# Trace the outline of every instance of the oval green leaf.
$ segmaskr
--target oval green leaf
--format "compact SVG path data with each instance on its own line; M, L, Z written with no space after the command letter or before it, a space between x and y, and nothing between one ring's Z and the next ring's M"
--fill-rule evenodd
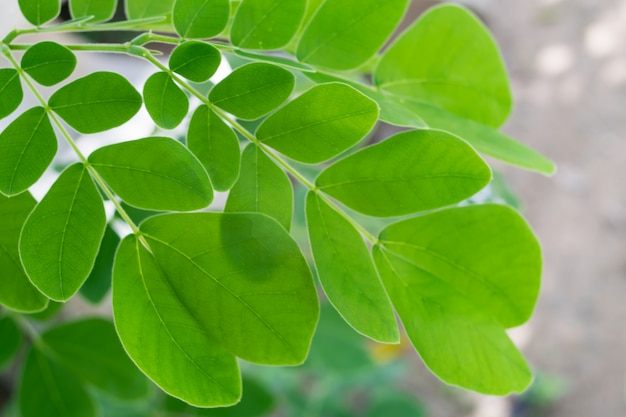
M18 352L22 342L22 335L14 320L8 316L0 317L0 340L3 340L0 344L0 372L2 372L10 363Z
M9 115L18 108L23 98L23 93L18 72L14 69L10 68L2 68L0 71L0 119L1 119Z
M250 120L256 119L268 113L278 107L288 99L294 88L295 78L291 72L272 64L264 63L251 63L238 68L230 74L213 88L208 96L212 103L241 119Z
M490 168L467 143L447 133L433 130L416 130L397 134L377 144L363 149L331 165L318 176L316 184L320 189L353 209L365 214L381 217L398 216L455 204L473 195L489 183L491 176Z
M116 73L103 71L93 73L71 82L58 90L52 95L49 101L50 107L58 114L73 128L82 133L94 133L104 131L118 126L130 120L138 111L142 104L142 97L125 78Z
M90 302L94 304L100 303L104 298L108 292L111 286L113 262L116 250L120 242L120 238L110 225L106 228L94 266L89 276L80 289L81 295Z
M229 0L176 0L174 4L173 13L173 22L176 32L183 38L210 38L219 34L226 28L230 15L230 4Z
M143 95L146 108L151 117L158 126L164 129L172 129L178 126L187 114L189 105L189 101L187 96L176 84L168 73L164 72L157 72L149 77L144 86L143 91Z
M264 143L291 158L306 163L317 163L325 161L339 154L363 139L374 126L378 118L378 107L375 102L348 85L340 83L329 83L315 86L267 118L257 131L257 138Z
M202 165L185 146L173 139L165 137L150 137L102 147L90 155L89 161L107 183L126 203L141 208L152 210L176 210L184 211L204 208L210 204L213 198L213 191L207 174Z
M168 17L168 21L171 16L174 4L174 0L161 0L157 1L151 0L125 0L125 13L128 19L141 19L153 17L164 16Z
M113 17L117 4L117 0L69 0L70 13L73 18L92 17L89 21L90 23L108 21Z
M19 243L20 257L25 270L32 283L43 293L55 301L66 301L74 295L87 278L94 264L106 224L106 218L102 199L85 167L81 164L74 164L64 171L29 216L24 224Z
M48 41L44 41L36 44L27 49L21 60L21 66L27 74L40 84L46 86L52 86L64 80L71 75L75 68L77 63L76 56L66 47L54 42Z
M52 20L58 16L61 10L61 0L18 0L19 7L24 17L32 24L36 26L40 26Z
M195 82L203 82L208 80L217 70L221 61L221 54L218 49L208 43L197 41L187 41L177 46L172 52L169 59L169 66L171 70L188 79Z

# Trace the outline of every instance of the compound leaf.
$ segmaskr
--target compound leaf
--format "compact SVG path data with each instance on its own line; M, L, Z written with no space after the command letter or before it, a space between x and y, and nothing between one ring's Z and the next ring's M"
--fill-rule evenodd
M217 70L221 61L221 54L215 47L205 42L197 41L186 41L176 47L172 52L169 59L169 66L171 70L194 82L203 82L209 79Z
M230 15L230 4L229 0L176 0L174 4L173 13L173 22L176 32L183 38L210 38L215 36L224 30L228 22Z
M390 302L374 267L372 259L362 237L352 225L314 192L309 192L306 202L306 210L307 224L311 246L319 279L329 300L348 323L361 333L382 343L397 343L399 339L398 327Z
M278 66L266 63L251 63L238 68L229 75L212 89L209 96L210 101L217 106L242 119L253 120L265 115L279 106L287 100L294 88L295 78L292 73Z
M161 0L157 1L151 0L125 0L125 13L128 19L139 19L162 16L170 17L171 15L174 4L174 0Z
M22 335L14 320L10 316L0 317L0 340L3 340L0 344L0 373L9 364L18 352L22 342Z
M226 212L257 212L265 214L277 220L286 230L290 230L293 208L293 188L287 175L261 150L255 144L249 144L242 153L241 168L239 178L230 192L225 207Z
M150 76L146 82L143 89L143 95L146 108L151 117L158 126L164 129L172 129L179 125L187 114L189 105L189 101L186 94L179 88L168 73L164 72L157 72Z
M18 0L19 7L24 17L32 24L36 26L40 26L52 20L58 16L61 10L61 0Z
M45 41L36 44L27 49L21 60L21 65L25 72L41 85L48 86L54 85L62 81L71 75L75 68L77 63L76 56L67 48L55 42Z
M87 278L94 264L106 224L106 218L102 199L85 167L81 164L73 164L64 171L28 217L22 230L19 246L20 256L25 270L32 283L43 293L55 301L66 301L74 295Z
M108 225L106 228L94 266L89 276L80 289L80 294L93 304L101 302L110 289L112 277L112 271L115 252L120 242L120 238L116 232Z
M15 111L22 101L23 97L23 93L18 72L14 69L10 68L2 68L0 71L0 119L1 119L9 115L14 111Z
M100 0L96 1L92 0L70 0L69 3L71 17L77 18L93 16L89 23L106 21L110 20L114 15L117 4L117 0ZM161 3L161 1L156 3Z
M117 73L100 71L93 73L71 82L58 90L52 95L49 101L50 107L58 114L72 127L82 133L94 133L107 130L118 126L130 120L140 109L142 102L141 96L127 80Z
M264 50L278 49L287 45L298 29L300 23L305 12L307 4L307 0L259 0L255 1L244 1L237 10L230 33L231 43L241 48Z
M137 207L152 210L194 210L204 208L210 204L213 198L213 191L207 174L202 165L185 146L173 139L165 137L150 137L106 146L90 154L89 161L112 189L127 203Z
M208 173L214 188L218 191L225 191L231 188L237 179L240 167L240 147L238 139L232 129L223 122L224 121L205 105L201 105L197 108L192 117L189 126L187 138L187 146L198 158Z
M363 149L331 165L318 176L316 183L320 189L353 209L368 215L383 217L404 215L420 211L433 209L457 203L471 196L488 184L491 178L491 170L470 146L463 141L447 133L433 130L416 130L397 134L377 144Z
M329 83L315 86L267 118L257 131L257 138L264 143L291 158L306 163L317 163L330 159L363 139L375 124L378 118L378 107L375 102L348 85L340 83Z
M57 140L46 111L43 107L34 107L21 115L10 124L0 135L0 178L0 192L6 195L14 195L23 192L35 183L41 176L52 161L57 151Z

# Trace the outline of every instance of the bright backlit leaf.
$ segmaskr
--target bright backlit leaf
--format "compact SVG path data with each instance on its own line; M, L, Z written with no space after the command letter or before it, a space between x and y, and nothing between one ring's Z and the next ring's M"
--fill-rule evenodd
M230 14L230 4L229 0L176 0L174 4L173 13L173 23L177 33L183 38L211 38L221 33L226 27Z
M77 63L76 56L67 48L55 42L47 41L43 41L31 46L24 54L21 61L21 66L27 74L40 84L46 86L52 86L62 81L71 75L75 68Z
M32 24L36 26L40 26L52 20L58 16L61 10L61 0L18 0L19 7L24 17Z
M203 82L209 79L215 73L219 66L221 61L221 54L215 47L207 43L198 41L186 41L176 47L172 52L169 59L169 66L171 70L194 82Z
M111 286L113 261L115 253L120 241L118 234L109 226L107 225L94 266L89 276L80 289L80 294L93 304L101 302L108 292Z
M18 72L16 70L9 68L2 68L0 71L0 119L1 119L9 115L14 111L15 111L22 101L23 97L23 93Z
M78 18L92 16L94 17L89 22L97 22L108 21L113 17L117 3L117 0L69 0L70 13L73 18ZM156 3L161 3L161 1Z
M187 114L189 105L189 101L186 94L179 88L168 73L164 72L157 72L149 77L144 86L143 91L143 95L146 108L151 117L158 126L164 129L172 129L179 125Z
M18 352L22 342L22 335L14 320L10 316L0 317L0 340L2 341L0 344L0 373L8 365Z

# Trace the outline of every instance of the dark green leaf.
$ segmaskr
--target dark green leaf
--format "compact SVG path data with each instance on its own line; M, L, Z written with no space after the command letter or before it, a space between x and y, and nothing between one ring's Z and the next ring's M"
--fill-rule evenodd
M58 114L72 127L82 133L93 133L107 130L119 126L132 118L140 108L142 103L141 96L129 82L119 74L105 71L93 73L67 84L54 93L49 100L50 107Z
M19 7L24 17L32 24L36 26L40 26L55 18L59 15L61 8L61 0L18 0Z
M177 33L183 38L211 38L221 33L225 28L228 22L230 14L230 4L229 0L176 0L174 5L173 14L173 23Z
M362 237L352 225L314 192L309 192L306 203L307 221L311 246L319 279L330 301L349 324L359 332L375 340L386 343L399 343L399 334L395 316L389 300L375 269L369 252Z
M329 83L315 86L267 118L257 131L257 139L293 159L308 163L318 163L329 159L352 146L365 137L375 124L378 118L378 108L375 102L348 85L337 83Z
M256 1L244 1L239 7L235 16L230 33L231 41L234 45L242 48L263 50L278 49L287 45L296 32L304 15L307 4L307 0L258 0Z
M57 140L46 111L43 107L34 107L21 115L10 124L0 135L0 178L0 192L6 195L14 195L23 192L35 183L41 176L52 161L57 151Z
M16 70L9 68L2 68L0 71L0 119L1 119L9 115L14 111L15 111L22 101L23 97L23 93L18 72Z
M77 18L93 16L89 23L106 21L110 20L114 15L117 4L117 0L69 0L70 13L73 18ZM162 3L162 0L157 3Z
M49 320L53 318L63 309L64 303L54 301L50 300L46 308L38 312L32 313L27 313L28 317L34 320L41 321L45 321Z
M293 188L289 179L282 169L277 166L267 155L254 144L249 144L242 153L241 168L239 178L230 192L225 207L226 212L257 212L265 214L277 220L286 230L290 230L293 208Z
M165 137L150 137L102 147L90 155L89 161L112 189L127 203L142 208L156 210L178 210L183 211L200 209L209 205L213 197L213 191L207 174L202 165L185 146L173 139Z
M18 352L22 341L22 335L14 320L8 316L0 317L0 372L10 363Z
M189 105L189 101L186 94L179 88L168 73L164 72L157 72L148 78L143 89L143 95L147 111L158 126L164 129L172 129L179 125L187 114Z
M293 90L295 79L292 73L275 65L266 63L251 63L238 68L213 88L209 96L210 101L217 106L242 119L253 120L265 115L279 106L287 100Z
M116 232L110 226L106 228L94 266L88 278L80 289L80 293L89 301L95 304L100 303L108 292L111 286L112 272L112 268L115 252L119 244L120 239Z
M48 86L54 85L64 80L71 75L75 68L77 63L76 56L67 48L57 43L49 41L44 41L31 46L24 54L21 61L21 65L25 72L41 85Z
M300 40L297 51L297 56L300 61L318 66L341 70L348 70L360 66L373 56L383 45L401 19L408 5L409 0L326 0L309 23Z
M174 0L161 0L157 1L151 0L125 0L125 13L128 19L139 19L160 16L171 16L174 4Z
M225 191L231 188L238 178L240 166L240 147L238 139L232 129L223 122L224 121L205 105L201 105L194 113L190 122L187 138L187 146L199 159L208 173L214 188L218 191Z
M317 186L324 192L332 196L353 209L368 215L383 217L403 215L436 208L457 203L471 196L488 184L491 178L490 169L471 147L461 140L445 132L433 130L415 130L401 133L391 137L378 144L365 148L333 164L320 174L316 181Z
M209 79L215 73L219 66L221 61L221 54L215 47L207 43L198 41L187 41L177 46L172 52L169 59L169 66L171 70L194 82L203 82Z
M94 264L106 224L106 218L102 199L86 169L80 164L74 164L65 170L29 216L22 230L19 249L23 266L32 283L44 294L55 301L66 301L76 293L88 276Z

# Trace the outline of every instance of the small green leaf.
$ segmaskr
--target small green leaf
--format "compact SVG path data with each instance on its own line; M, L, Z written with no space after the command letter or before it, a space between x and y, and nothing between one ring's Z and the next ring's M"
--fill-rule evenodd
M119 244L120 239L117 233L109 226L105 230L105 231L98 254L96 258L94 266L88 278L80 289L80 294L93 304L100 303L108 292L111 286L112 270L115 252Z
M212 103L241 119L250 120L256 119L275 109L287 100L294 88L295 78L291 72L272 64L264 63L251 63L238 68L230 74L213 88L210 93L209 98Z
M208 173L214 188L218 191L225 191L231 188L238 178L240 166L240 147L238 139L232 129L223 122L224 121L205 105L200 105L192 116L189 126L187 138L187 146L198 158Z
M18 108L23 98L23 93L18 72L11 68L2 68L0 71L0 119L1 119L9 115Z
M257 131L257 139L293 159L307 163L317 163L330 159L363 139L374 126L378 118L378 106L370 99L350 86L339 83L329 83L315 86L267 118Z
M174 4L174 0L161 0L157 1L151 0L125 0L125 13L128 19L139 19L160 16L166 16L170 18Z
M22 342L22 335L14 320L8 316L0 317L0 372L4 370L10 363L18 352Z
M208 80L217 70L221 61L221 55L218 49L208 43L197 41L186 41L176 47L172 52L169 59L169 66L171 70L194 82L203 82Z
M248 144L242 155L240 177L230 192L225 207L225 212L257 212L265 214L277 220L286 230L290 230L293 208L293 188L289 179L282 169L277 166L267 155L254 144Z
M307 224L311 246L319 279L329 300L348 323L361 333L375 340L385 343L399 343L399 333L395 317L390 302L374 267L371 257L362 237L352 225L314 192L309 192L306 202Z
M69 0L70 13L73 18L77 18L93 16L89 23L108 21L113 17L117 4L117 0Z
M21 417L96 417L97 413L94 402L81 382L72 373L49 358L36 347L32 347L26 357L19 389L19 404Z
M176 0L174 4L173 13L173 23L177 33L183 38L210 38L219 34L226 28L230 15L230 4L229 0Z
M74 295L87 278L94 264L106 224L106 218L102 199L86 169L82 164L73 164L65 170L28 217L22 230L19 246L21 260L27 274L33 284L43 293L55 301L66 301Z
M94 133L107 130L118 126L126 122L136 114L142 105L142 100L140 95L126 79L117 73L101 71L93 73L71 82L58 90L52 95L49 101L50 107L58 114L72 127L82 133Z
M66 47L54 42L48 41L44 41L36 44L27 49L22 58L21 65L25 72L41 85L48 86L54 85L64 80L71 75L75 68L77 63L76 56Z
M314 65L339 70L346 70L353 69L365 63L381 48L402 18L409 3L409 0L326 0L318 10L306 28L300 40L297 51L297 56L300 61Z
M64 323L46 331L42 336L42 341L49 350L54 354L54 358L61 364L71 370L82 380L118 398L127 400L145 397L148 392L148 384L145 378L127 356L121 345L112 322L101 318L91 318L78 321Z
M506 70L497 47L488 30L476 17L462 7L448 4L435 7L423 15L389 47L383 55L374 73L374 81L377 86L391 93L440 107L459 116L494 127L500 126L508 116L512 107L512 99Z
M150 137L102 147L90 155L89 161L107 183L126 203L149 210L171 210L184 211L204 208L210 204L213 198L213 191L207 174L202 165L185 146L173 139L165 137Z
M46 111L43 107L34 107L21 115L10 124L0 135L0 177L0 192L6 195L14 195L23 192L37 181L52 161L57 151L57 140Z
M27 192L10 198L0 195L0 244L0 304L17 311L24 312L36 312L45 309L48 304L48 299L31 284L21 264L18 249L18 245L21 229L26 219L35 206L37 201Z
M241 48L265 50L278 49L287 45L298 29L305 12L307 4L307 0L258 0L256 1L244 1L237 10L230 33L232 44Z
M189 101L187 96L176 84L168 73L164 72L157 72L149 77L144 86L143 93L146 108L151 117L160 128L167 129L172 129L179 125L187 114L189 105Z
M238 402L241 395L241 384L238 366L235 356L225 351L209 337L198 319L172 288L170 280L187 277L181 270L172 278L162 273L153 256L133 234L123 240L116 255L113 277L113 310L116 328L125 350L139 368L165 392L198 407L228 406ZM198 306L207 308L211 304L203 297L197 301ZM192 293L200 283L196 282L186 291Z
M19 7L24 17L32 24L36 26L40 26L54 19L59 15L61 8L61 0L18 0Z
M488 184L491 178L490 169L471 147L463 141L447 133L433 130L416 130L397 134L375 145L370 146L339 161L329 167L318 176L316 184L320 189L353 209L365 214L382 217L397 216L438 208L457 203L471 196Z

